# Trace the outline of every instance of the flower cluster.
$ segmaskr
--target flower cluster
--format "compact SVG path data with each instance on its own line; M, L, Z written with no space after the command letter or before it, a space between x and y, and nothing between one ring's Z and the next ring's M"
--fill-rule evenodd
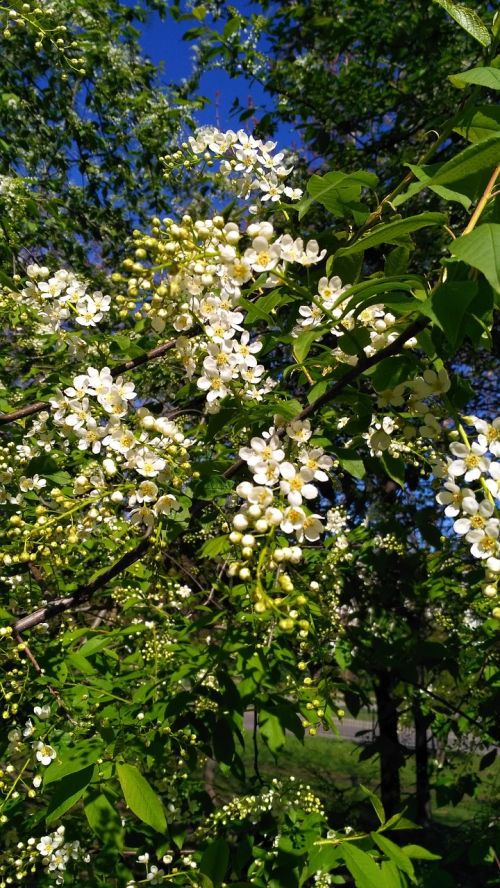
M63 885L66 880L65 874L71 861L78 861L89 862L91 856L81 848L80 840L65 841L65 828L62 824L54 832L38 838L32 836L25 842L18 842L14 852L7 851L0 859L3 873L11 871L17 884L27 879L31 885L33 876L41 864L56 885ZM12 884L15 880L8 874L2 885Z
M303 605L306 600L302 594L294 594L294 584L285 569L287 564L298 565L303 560L303 544L316 543L324 532L324 516L310 511L309 504L320 496L316 482L327 482L333 461L321 447L308 445L313 434L309 421L293 420L285 426L272 427L260 437L251 438L250 446L241 447L239 456L246 462L253 476L253 482L243 481L236 488L236 493L244 501L233 520L233 530L229 536L230 541L240 548L242 559L229 564L229 576L237 576L245 582L255 576L254 605L256 612L264 612L270 606L285 604L289 614L280 620L280 626L285 630L292 629L298 616L296 605ZM277 596L272 603L263 588L261 578L264 568L274 571ZM299 637L306 637L309 626L307 620L299 620ZM294 538L277 537L279 531ZM256 559L258 563L252 575L252 564ZM282 598L281 593L286 593L287 598Z
M207 161L213 157L220 160L219 170L229 184L242 196L246 198L251 193L256 193L263 202L276 202L285 197L291 200L298 200L302 195L302 190L285 185L285 181L294 168L286 165L285 152L273 153L277 143L270 141L264 142L248 134L243 130L222 132L213 126L204 126L197 130L194 136L189 138L189 148L195 156L203 156Z
M90 366L85 373L75 377L72 385L52 399L53 419L64 438L77 438L77 448L102 456L102 468L107 479L82 475L75 478L74 495L98 499L109 495L112 503L128 506L131 523L152 528L157 517L179 509L180 505L174 494L163 490L165 485L177 487L182 484L183 473L191 467L187 459L188 441L177 424L163 417L155 417L145 408L138 408L135 418L139 427L137 431L125 422L125 418L129 410L129 403L136 398L135 385L119 376L115 380L108 366L98 370ZM122 476L110 491L110 482L121 470ZM131 473L140 477L134 484Z
M169 219L153 220L154 237L143 237L137 232L136 258L148 260L150 264L125 260L124 267L135 273L128 280L129 294L135 298L144 290L142 310L157 333L164 333L168 325L177 335L176 354L190 380L196 377L197 388L205 392L209 412L217 412L221 399L231 394L260 401L274 384L273 380L264 378L264 368L256 358L263 344L243 328L246 312L242 305L242 285L258 285L259 290L279 284L286 272L287 263L294 262L308 267L324 259L325 254L316 241L293 240L290 235L277 236L271 222L251 222L243 233L234 222L226 222L222 216L196 221L186 214L180 226ZM158 273L163 268L167 273L165 277Z
M22 304L23 308L32 310L37 320L38 333L52 333L58 331L62 326L66 327L73 322L80 327L94 327L110 311L111 297L97 290L91 294L87 292L88 286L77 278L73 273L63 269L57 271L52 275L47 267L33 264L28 266L26 285L17 293L11 292L11 298Z
M367 432L364 436L372 455L379 456L385 452L395 457L402 453L407 454L411 459L415 457L415 449L408 446L418 438L433 442L442 437L442 426L436 413L435 399L449 391L451 384L448 373L444 367L438 371L427 368L422 375L399 384L393 388L380 393L378 400L379 407L405 408L401 415L388 414L378 417L374 416ZM401 440L396 439L395 433L399 433Z
M269 788L264 789L258 794L235 797L212 814L204 826L200 827L199 832L204 832L208 829L231 826L236 822L246 820L253 824L257 824L263 816L271 812L279 817L284 815L287 811L301 809L307 813L325 814L321 801L312 791L310 786L299 783L293 776L285 780L273 779Z
M251 438L250 447L242 447L239 452L240 458L246 462L253 476L253 483L245 481L237 485L236 492L246 503L232 521L236 531L246 530L252 523L257 533L267 533L270 528L279 527L286 535L294 534L298 542L316 542L324 531L322 515L310 513L306 504L318 497L319 492L313 481L326 481L333 461L320 447L307 448L307 443L313 434L309 421L291 421L285 428L285 444L273 426L261 437ZM295 463L285 457L293 451L297 450Z
M476 417L470 417L469 421L476 431L476 438L471 443L464 432L462 442L455 441L449 446L453 458L448 458L444 488L438 493L436 498L439 504L445 507L445 516L454 519L453 528L470 546L471 555L484 563L488 576L494 577L500 573L500 545L499 540L500 524L496 505L500 500L500 416L491 423Z
M366 307L360 311L348 307L349 297L343 296L347 289L337 275L331 278L325 276L320 278L316 294L312 296L310 304L304 304L299 307L299 319L293 330L293 336L298 337L302 332L328 325L329 332L338 337L339 341L331 353L335 360L354 365L358 362L358 352L363 351L367 357L373 356L376 352L390 344L396 339L399 331L395 329L396 317L381 304ZM411 338L406 344L407 349L415 347L416 340Z

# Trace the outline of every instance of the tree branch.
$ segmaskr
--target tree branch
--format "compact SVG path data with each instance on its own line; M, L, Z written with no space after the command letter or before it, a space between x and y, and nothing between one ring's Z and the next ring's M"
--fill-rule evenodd
M111 368L111 374L114 379L123 373L143 365L164 355L175 346L177 340L173 339L135 358ZM44 410L51 411L51 406L49 402L39 401L20 408L7 414L0 414L0 426L40 412Z
M149 547L150 541L148 537L144 537L134 548L130 550L117 561L105 570L89 583L79 587L70 595L53 600L43 607L19 619L13 626L14 633L21 633L43 622L72 607L90 599L96 591L104 587L107 583L142 557Z
M20 633L37 625L72 607L90 599L95 591L105 586L108 582L142 557L150 546L148 537L141 539L138 545L88 584L82 586L69 596L59 598L17 621L13 627L14 632ZM336 397L339 393L364 372L387 357L397 354L405 343L426 327L429 322L428 318L419 318L407 327L393 342L370 357L361 358L355 366L350 368L331 388L300 412L296 419L303 420L316 412ZM230 478L246 464L243 460L238 460L223 473L225 478ZM154 358L168 350L171 343L166 343L154 350ZM131 365L138 366L131 360L124 369L131 369ZM144 364L146 356L140 356ZM114 373L118 376L118 368L115 368Z

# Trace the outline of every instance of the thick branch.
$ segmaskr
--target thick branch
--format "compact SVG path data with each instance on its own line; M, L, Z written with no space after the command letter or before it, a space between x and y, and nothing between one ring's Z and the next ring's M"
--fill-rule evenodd
M175 346L176 340L172 339L161 345L137 357L112 368L110 373L114 379L121 374L158 358L164 355ZM7 414L0 414L0 425L7 424L23 418L40 412L44 410L51 411L51 404L47 402L38 401L20 408Z
M99 575L90 583L80 586L70 595L53 600L45 606L18 620L13 627L14 633L21 633L43 622L72 607L90 599L96 591L104 587L107 583L142 557L146 552L149 546L149 538L143 538L134 548L130 550L116 562Z

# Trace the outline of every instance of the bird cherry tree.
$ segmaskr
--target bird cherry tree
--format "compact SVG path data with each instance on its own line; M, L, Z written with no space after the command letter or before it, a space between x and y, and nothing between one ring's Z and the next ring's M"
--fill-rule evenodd
M197 215L195 199L178 216L153 217L147 230L136 230L122 265L102 285L69 269L21 254L2 270L1 311L5 335L0 366L2 534L2 693L0 885L137 884L297 886L417 884L435 856L393 831L412 829L411 823L366 790L374 809L372 830L362 832L331 820L317 795L295 778L265 780L258 758L261 745L277 753L289 731L299 738L338 728L343 687L337 649L342 630L337 601L345 570L362 549L367 574L372 554L388 541L366 541L372 517L353 512L351 497L375 476L403 489L416 473L427 517L414 532L412 546L426 552L427 578L432 577L439 545L429 543L429 515L444 514L448 577L467 575L475 617L494 626L500 613L495 601L499 568L500 418L464 414L470 389L449 363L464 341L476 349L488 348L499 284L500 224L496 222L499 132L484 125L484 91L498 88L497 35L473 17L464 26L485 45L485 65L453 74L459 107L421 158L383 198L372 171L332 172L310 178L305 193L296 185L291 154L244 132L202 127L163 157L166 177L191 180L212 201L213 213ZM439 233L448 245L438 262L412 266L414 243ZM426 190L443 198L447 211L407 212L413 197ZM316 202L333 217L329 231L308 231L307 213ZM431 156L449 140L450 160L434 165ZM453 151L456 130L470 143Z

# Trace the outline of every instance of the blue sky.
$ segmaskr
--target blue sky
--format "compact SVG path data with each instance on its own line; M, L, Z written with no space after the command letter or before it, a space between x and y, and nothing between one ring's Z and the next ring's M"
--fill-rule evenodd
M202 78L200 93L209 99L209 104L202 110L195 113L199 123L215 125L223 129L236 129L242 126L250 132L252 127L251 121L240 124L237 117L230 114L230 109L234 99L238 98L243 106L264 104L268 108L272 106L259 84L250 82L248 78L242 76L233 79L221 68L205 72ZM152 61L163 68L162 79L166 82L177 82L189 76L192 68L192 42L181 39L184 33L199 24L194 20L183 22L176 22L169 15L162 21L158 14L153 14L146 26L139 26L142 32L141 41L142 48ZM281 146L285 146L297 141L297 136L287 125L279 128L278 138ZM251 4L242 0L237 0L236 6L244 13L251 9ZM137 6L136 0L124 0L127 6Z

